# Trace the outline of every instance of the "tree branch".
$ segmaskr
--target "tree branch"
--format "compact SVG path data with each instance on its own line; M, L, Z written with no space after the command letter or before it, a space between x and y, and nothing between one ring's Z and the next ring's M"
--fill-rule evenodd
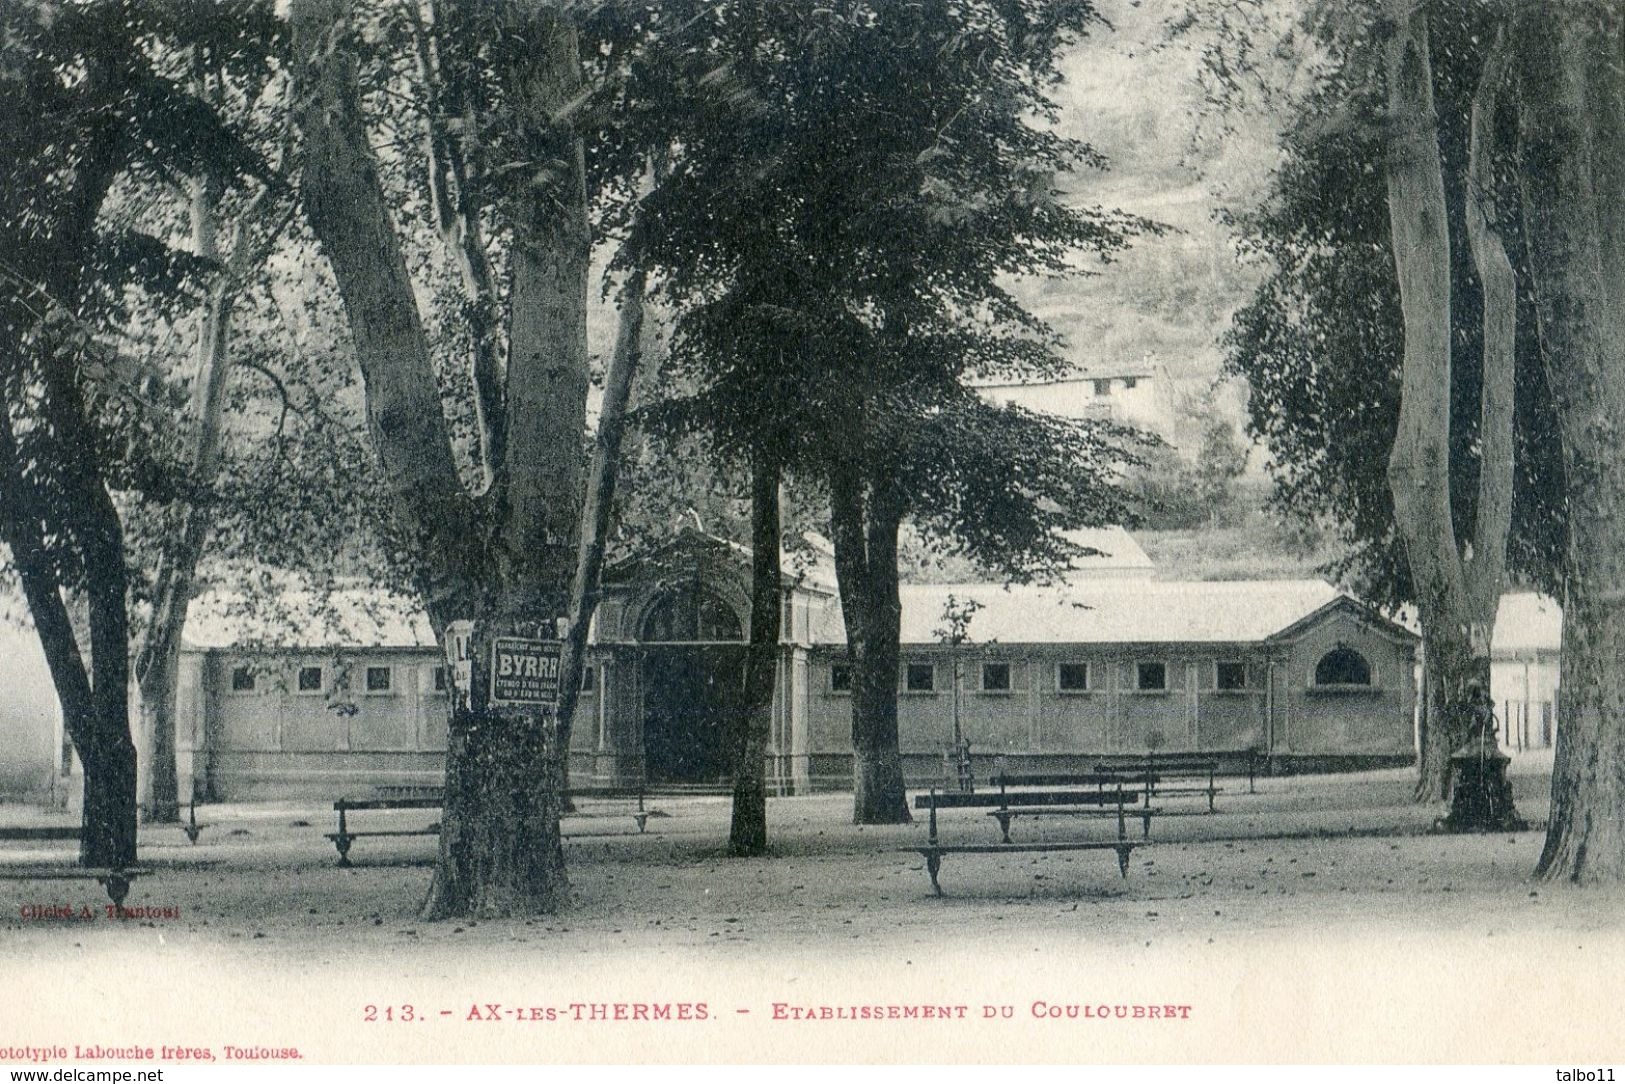
M426 607L437 628L460 614L478 554L473 534L474 507L458 478L431 358L410 279L379 180L378 165L364 128L350 26L350 4L344 0L296 0L291 9L297 84L295 111L304 139L305 159L301 192L310 224L326 251L345 304L365 384L368 417L382 466L413 552L425 555L426 565L418 571Z
M1502 216L1495 202L1496 117L1499 91L1506 78L1510 54L1504 28L1498 32L1485 64L1471 109L1468 172L1465 201L1467 235L1483 291L1483 353L1480 413L1480 464L1476 521L1471 554L1463 563L1473 622L1485 627L1484 640L1494 620L1504 582L1507 540L1510 530L1514 480L1516 282L1501 230Z
M479 455L486 490L498 500L505 481L506 440L505 377L497 343L497 293L487 255L469 174L460 145L445 129L445 114L460 115L466 130L474 122L453 79L445 90L450 101L441 102L445 80L434 33L439 28L425 25L414 0L401 0L413 27L414 51L426 99L424 145L430 201L440 238L456 264L465 290L465 316L469 321L472 344L470 364L477 428L480 440Z
M1404 340L1399 419L1387 471L1396 522L1405 546L1421 606L1458 608L1463 600L1462 568L1451 513L1449 484L1450 378L1451 365L1449 248L1446 207L1438 145L1426 16L1400 0L1387 50L1389 133L1386 169L1392 243L1403 316Z

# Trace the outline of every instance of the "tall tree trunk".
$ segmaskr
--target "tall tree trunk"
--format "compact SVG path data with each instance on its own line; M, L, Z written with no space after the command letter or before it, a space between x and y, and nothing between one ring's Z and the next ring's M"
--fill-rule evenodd
M85 771L85 797L82 821L81 860L89 866L117 866L133 863L136 856L137 790L136 751L130 733L130 633L127 606L128 578L121 521L107 488L89 455L92 439L77 385L57 366L47 366L45 401L50 422L70 452L62 490L76 513L84 574L83 590L88 621L93 709L89 740L79 748Z
M421 321L361 117L348 1L297 0L292 6L299 93L298 121L305 140L304 198L309 219L335 270L366 384L369 424L394 493L401 532L420 561L418 580L430 618L443 642L455 623L470 621L470 677L454 682L439 860L423 910L426 917L523 914L558 909L569 893L560 834L563 756L554 709L548 705L494 706L491 702L490 652L496 637L553 638L568 602L578 508L587 374L585 329L588 247L582 145L552 122L582 83L575 31L550 7L510 5L510 39L500 67L508 99L533 159L564 180L541 188L528 182L509 207L514 223L505 419L507 454L482 502L472 502L459 484Z
M550 639L567 619L580 516L586 398L589 380L586 323L590 254L583 145L556 120L583 84L577 32L553 4L532 2L507 7L509 47L500 51L496 67L528 159L542 168L507 205L514 228L510 249L509 344L505 404L505 457L498 470L502 506L492 537L491 564L502 593L496 604L497 629L535 630ZM452 754L442 825L441 858L424 912L431 916L558 909L568 888L558 823L564 807L566 754L555 705L503 711L506 734L471 735L464 759Z
M1417 797L1425 802L1445 799L1451 785L1450 755L1465 742L1473 719L1471 685L1488 690L1490 637L1501 588L1511 502L1514 299L1510 267L1488 206L1492 174L1487 146L1505 60L1499 45L1492 50L1474 104L1468 233L1484 286L1485 355L1481 416L1485 449L1480 471L1476 533L1465 560L1454 527L1450 479L1451 303L1448 222L1433 97L1426 14L1418 5L1394 4L1395 27L1387 46L1389 132L1386 168L1392 244L1404 323L1404 349L1399 421L1387 471L1397 527L1403 541L1425 633L1423 725Z
M1511 56L1505 29L1500 28L1486 59L1470 112L1469 160L1465 200L1466 233L1482 292L1482 348L1479 447L1479 473L1473 543L1462 561L1471 614L1486 627L1479 633L1486 654L1505 581L1506 547L1511 525L1515 470L1517 284L1504 239L1505 216L1496 199L1496 166L1499 155L1497 119L1501 88L1507 79Z
M471 582L476 581L484 538L476 508L460 484L427 343L406 265L380 184L376 158L369 143L360 107L350 0L297 0L290 7L297 88L292 98L304 148L300 195L311 227L331 265L345 309L363 379L370 439L392 491L396 531L402 550L413 557L424 604L438 631L449 621L472 616Z
M133 863L137 854L136 754L129 730L129 634L125 595L127 580L121 523L103 477L71 352L65 350L37 362L38 411L56 458L46 469L57 474L59 507L46 508L32 482L25 478L7 401L0 404L0 526L12 551L62 708L64 724L85 769L80 862L89 867L120 867ZM71 184L59 205L60 216L36 237L35 265L43 269L38 298L46 308L76 319L84 271L93 251L98 212L129 154L126 111L107 108L84 134ZM73 632L43 531L64 526L79 547L90 636L88 663ZM85 66L86 93L117 101L128 91L134 76L122 51L128 43L109 37ZM51 334L37 334L34 345L23 347L30 331L40 333L33 306L27 303L5 304L1 357L10 362L31 350L55 351ZM19 369L3 372L10 393Z
M1400 416L1387 472L1397 527L1403 539L1424 627L1435 630L1458 629L1451 641L1465 638L1465 595L1450 502L1449 473L1451 326L1449 239L1425 16L1414 9L1401 18L1388 45L1389 130L1387 176L1392 243L1403 311L1404 343ZM1449 644L1426 644L1428 741L1422 766L1423 799L1441 799L1448 784L1448 755L1466 737L1466 715L1448 697L1461 683L1450 667L1459 657Z
M61 706L65 729L79 754L85 773L80 860L87 867L114 868L131 865L136 859L136 756L129 732L125 686L109 689L102 686L126 676L127 629L121 624L124 616L122 541L92 543L99 552L86 554L91 630L91 667L89 671L54 573L41 526L48 518L39 507L39 498L24 477L9 413L0 407L0 501L8 511L0 520L0 537L10 549ZM111 502L99 507L86 493L87 511L111 511ZM110 556L119 558L115 568L107 567Z
M733 799L729 851L735 856L757 856L767 851L765 762L769 740L779 652L781 616L781 511L779 503L780 468L770 453L759 447L752 454L752 595L743 702L733 724Z
M1622 164L1617 122L1622 85L1619 12L1606 3L1568 2L1527 8L1520 22L1521 72L1520 175L1540 341L1559 420L1566 478L1569 525L1558 729L1548 833L1536 873L1548 880L1619 882L1625 875L1625 668L1625 516L1625 327L1622 238Z
M598 598L598 591L606 550L629 401L639 362L647 275L641 266L634 266L623 285L616 339L607 376L588 479L575 572L570 599L570 619L562 670L559 715L560 740L566 754L566 784L568 780L568 753L590 629Z
M200 325L194 380L190 402L187 459L193 496L179 513L179 522L165 541L156 578L151 620L135 653L134 671L140 693L143 728L150 737L148 774L152 785L147 817L157 823L174 823L178 818L175 706L177 701L178 656L197 571L213 520L209 491L218 473L230 356L231 320L242 276L258 254L252 253L251 229L267 196L264 190L246 206L228 253L208 292ZM222 255L217 239L217 185L201 176L193 182L189 211L195 253L218 264Z
M136 685L139 690L141 730L147 739L147 752L149 791L145 806L146 821L158 824L173 824L179 821L179 792L176 714L178 692L179 662L178 645L172 645L152 660L137 678Z
M1430 619L1422 620L1424 651L1422 709L1431 725L1425 730L1423 748L1424 784L1437 788L1421 796L1423 801L1442 801L1450 797L1450 757L1466 742L1473 718L1471 688L1474 683L1485 690L1489 689L1490 657L1477 651L1464 634L1460 622Z
M900 600L896 545L905 501L893 483L883 480L866 485L856 470L843 465L831 470L831 509L837 574L852 670L852 735L854 755L854 822L861 824L910 823L899 744L897 699L900 662Z

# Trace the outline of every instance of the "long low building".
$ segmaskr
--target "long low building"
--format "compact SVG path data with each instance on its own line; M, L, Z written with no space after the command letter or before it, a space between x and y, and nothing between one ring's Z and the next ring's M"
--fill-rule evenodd
M982 773L995 759L1061 768L1147 751L1257 752L1285 769L1410 763L1414 756L1415 635L1322 581L1176 582L1150 580L1138 557L1100 553L1062 585L1004 587L996 583L902 588L902 658L898 673L900 744L911 781L940 780L956 723ZM315 602L294 598L270 624L251 622L231 600L201 598L187 629L178 724L183 791L222 800L334 795L375 784L434 782L442 772L446 733L445 669L426 622L408 609L360 591ZM661 549L610 569L598 613L570 751L575 779L709 783L729 775L728 735L739 710L748 620L749 552L734 544L689 531ZM771 778L786 791L851 780L851 677L842 618L827 551L786 554L778 678L769 748ZM943 643L946 609L973 607L962 645Z
M1414 754L1414 635L1322 581L1143 582L1084 580L1060 586L937 585L903 587L899 726L903 752L921 772L952 738L954 718L973 753L1057 769L1081 766L1100 756L1154 751L1261 752L1283 765L1372 766L1410 762ZM830 607L810 655L813 684L808 734L815 763L841 764L850 750L849 670L838 607ZM972 604L967 643L956 648L941 642L944 614Z

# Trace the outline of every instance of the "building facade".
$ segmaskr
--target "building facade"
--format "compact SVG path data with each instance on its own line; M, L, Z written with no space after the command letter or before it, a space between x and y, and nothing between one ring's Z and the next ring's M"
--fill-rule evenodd
M1265 753L1281 768L1409 763L1414 758L1415 635L1322 582L1172 583L1128 573L1145 564L1103 534L1089 542L1098 551L1064 584L1042 587L986 585L904 586L898 722L906 773L915 783L937 782L956 730L987 767L995 757L1059 769L1147 751ZM178 724L183 789L217 800L334 796L379 784L434 783L441 777L446 738L445 669L425 622L404 609L363 619L353 605L337 623L347 646L333 647L314 621L301 643L270 645L202 606L187 631ZM737 545L689 531L662 548L609 570L596 619L570 750L573 778L585 782L710 783L729 777L728 735L739 714L748 623L749 552ZM827 550L786 554L777 683L769 743L768 778L781 793L850 784L851 699L843 623ZM965 642L954 648L941 642L947 606L972 608Z
M36 633L31 629L0 624L0 672L3 676L4 694L0 696L0 799L58 806L67 800L71 755L64 752L62 719L50 673Z
M1557 727L1562 637L1562 610L1555 601L1547 596L1527 592L1506 594L1500 601L1492 646L1491 694L1501 726L1501 746L1513 757L1552 755Z
M1167 380L1149 363L1082 369L1049 379L1017 382L981 382L975 388L986 400L997 405L1013 405L1075 419L1109 421L1166 434L1177 422L1167 394Z
M974 758L1038 769L1068 770L1149 751L1263 754L1280 769L1396 765L1414 760L1414 635L1321 581L1195 583L1078 581L1056 587L926 586L903 588L903 657L899 678L899 727L906 768L917 778L930 778L956 733L970 743ZM810 744L816 767L837 775L850 760L849 670L835 615L812 653ZM941 643L942 613L974 603L968 642L956 647Z

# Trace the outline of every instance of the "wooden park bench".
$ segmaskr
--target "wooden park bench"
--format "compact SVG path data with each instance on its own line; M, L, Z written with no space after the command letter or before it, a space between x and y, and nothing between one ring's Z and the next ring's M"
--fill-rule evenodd
M1152 796L1142 775L1108 772L1070 773L1011 773L1000 769L989 780L997 789L1001 803L986 813L999 824L1005 844L1011 842L1009 828L1011 821L1018 817L1077 816L1116 816L1121 824L1128 815L1138 818L1142 825L1142 839L1148 839L1152 815L1163 812L1151 804Z
M1217 758L1178 754L1150 754L1132 761L1099 763L1095 767L1096 773L1115 776L1128 784L1144 788L1149 799L1180 795L1206 795L1209 812L1216 812L1216 796L1224 790L1215 784L1220 766Z
M1207 796L1209 812L1216 812L1216 796L1225 790L1215 782L1220 775L1247 776L1249 794L1256 793L1256 778L1267 759L1255 749L1217 754L1206 753L1156 752L1100 761L1095 764L1095 772L1121 775L1127 782L1146 781L1153 796L1190 795L1201 794ZM1182 781L1196 785L1167 785L1171 781L1177 784Z
M351 866L348 855L355 838L367 837L439 835L440 825L438 820L426 827L354 830L349 827L349 816L358 811L417 809L439 809L443 803L440 796L417 796L413 797L379 797L359 799L343 798L336 800L333 807L337 815L337 832L324 835L335 844L339 857L338 866Z
M46 826L0 826L0 842L8 841L21 842L56 841L78 841L81 836L81 827L77 825L50 825Z
M64 862L59 864L0 865L0 880L26 881L37 880L95 880L105 888L111 901L116 905L122 905L135 878L150 871L140 868L105 868L83 867ZM0 826L0 842L78 842L81 837L81 827L77 825L39 825L35 826Z
M338 821L336 832L324 834L334 844L339 854L339 866L351 866L348 855L355 839L365 837L410 836L438 835L441 831L439 819L425 827L354 830L349 827L350 815L358 811L425 809L440 809L443 805L443 787L428 785L385 785L377 788L375 797L360 799L341 798L333 803ZM615 799L635 802L635 807L629 810L594 812L571 811L564 815L570 818L586 818L631 816L642 834L650 817L664 815L646 806L647 788L635 786L574 788L568 793L571 799Z
M927 843L909 850L923 855L934 892L942 896L939 873L944 855L1097 850L1110 850L1116 853L1121 877L1126 878L1129 857L1133 849L1146 843L1128 839L1126 829L1126 806L1138 802L1140 795L1121 786L1120 780L1112 789L1049 791L1010 791L1002 787L1000 793L938 793L933 789L926 795L916 795L915 807L929 810ZM1058 814L1065 809L1076 815L1081 812L1115 812L1117 819L1117 837L1109 841L1050 841L1031 843L1011 843L1008 833L1009 818L1019 814L1032 815L1042 810ZM1004 841L997 843L948 844L941 842L938 832L938 809L987 808L1004 830Z
M114 906L122 906L135 879L152 871L136 867L112 868L97 868L66 865L0 865L0 880L23 881L48 880L95 880L104 887Z
M0 826L0 841L78 841L81 836L81 825L37 825L33 826ZM179 826L191 843L196 844L204 828L210 826L196 822L195 800L188 805L188 821Z

